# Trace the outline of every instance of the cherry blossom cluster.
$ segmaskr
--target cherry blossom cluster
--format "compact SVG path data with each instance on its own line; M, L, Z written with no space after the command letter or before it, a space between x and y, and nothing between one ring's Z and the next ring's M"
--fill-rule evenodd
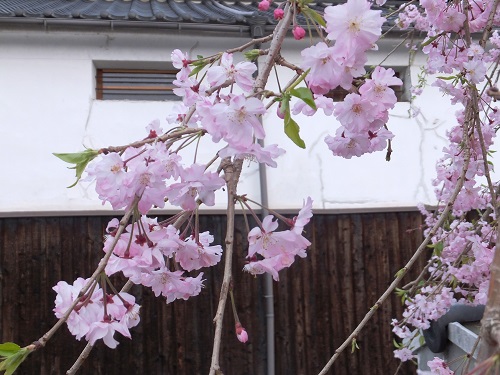
M418 332L412 328L428 329L431 321L443 316L453 304L486 304L490 273L496 241L495 214L493 197L498 185L489 174L492 169L488 159L491 155L493 142L500 124L499 108L482 86L493 84L485 79L489 68L499 57L499 35L495 31L489 38L491 49L485 50L478 42L470 40L467 33L482 31L486 26L493 2L484 1L470 2L465 10L460 2L448 2L444 0L420 0L420 7L412 4L402 7L398 22L401 28L413 27L428 32L422 50L429 57L424 70L427 75L440 74L431 85L439 88L457 106L456 125L447 132L448 143L436 165L437 175L433 182L437 200L443 204L453 199L453 205L444 226L438 229L432 238L432 255L429 261L425 285L401 291L406 307L402 321L393 320L393 332L407 344L411 344L411 340ZM432 374L453 374L442 360L436 358L428 363ZM430 212L422 207L421 211L426 217L426 224L429 229L436 224L444 207L438 208L437 212ZM396 350L394 355L404 361L411 359L406 347ZM459 195L454 198L456 186L463 181ZM500 24L498 9L492 24ZM471 102L476 103L476 107L471 107Z
M482 32L487 24L488 18L491 13L494 3L486 0L468 2L466 10L461 2L450 2L446 0L420 0L420 8L415 4L401 4L402 11L399 13L398 22L399 27L404 29L413 26L419 30L429 32L453 32L458 33L463 31L464 22L468 19L468 26L471 32ZM500 13L497 8L495 15L495 19L494 23L498 24L500 20Z
M225 142L226 146L219 151L219 157L250 158L273 167L277 166L275 159L286 152L275 144L262 147L258 141L265 139L265 133L260 118L266 111L264 103L259 99L251 95L253 91L254 79L251 75L257 70L256 65L250 62L241 62L234 64L232 54L228 53L221 54L217 65L210 66L202 76L205 80L199 80L192 75L193 69L193 62L178 49L172 52L172 61L175 67L180 70L174 83L177 87L173 92L183 98L183 105L178 107L178 112L168 118L172 125L183 123L189 110L194 114L188 120L189 126L202 128L210 135L214 143ZM204 64L203 61L196 64Z
M266 216L259 227L253 228L248 234L249 248L248 253L249 263L245 265L244 270L254 275L259 274L268 273L272 275L275 281L279 280L278 272L283 269L292 266L296 256L303 258L307 257L306 248L312 244L305 238L302 235L304 227L309 221L312 216L312 199L308 197L298 215L292 220L287 222L292 228L284 231L276 231L278 224L273 215ZM256 258L258 253L261 259Z
M367 0L350 0L346 4L325 8L325 15L327 39L302 51L302 67L310 72L306 79L308 86L314 94L317 107L322 108L327 115L334 114L341 125L334 136L327 135L325 142L334 155L349 158L371 152L383 150L387 145L387 140L392 139L393 135L385 126L388 120L388 111L393 108L397 100L392 86L402 85L402 81L394 76L394 71L377 66L370 74L370 79L363 78L366 74L365 65L367 61L367 52L372 49L381 35L382 26L385 21L380 10L372 10ZM350 92L342 102L333 105L332 101L324 96L339 87ZM296 113L305 107L299 102L299 108L293 109ZM308 116L315 113L308 110L302 112Z
M197 277L185 277L185 271L192 271L217 264L221 260L222 249L220 245L210 246L214 239L208 232L199 233L198 238L191 236L184 238L173 225L159 225L157 220L143 216L140 220L127 226L125 232L120 236L107 265L105 270L108 277L120 271L133 282L151 288L156 296L163 295L168 303L178 299L187 299L192 296L196 296L201 292L203 273L199 273ZM110 252L118 222L116 218L108 224L108 236L104 245L104 252ZM173 267L177 271L170 271Z
M127 293L112 294L108 294L96 284L91 290L82 296L80 296L80 292L88 280L79 278L71 285L63 281L58 282L53 288L57 292L54 311L57 318L61 318L69 309L73 302L78 298L78 303L69 316L66 322L71 333L79 340L83 337L93 346L97 340L102 339L107 346L115 349L119 342L114 339L115 331L130 339L131 337L129 329L137 325L140 321L139 312L140 306L135 303L135 297Z
M180 207L185 210L194 210L197 206L196 201L199 200L208 206L214 206L215 191L224 186L225 181L215 173L207 171L205 166L196 163L186 167L181 162L181 157L178 153L169 151L165 144L158 142L139 148L129 147L120 154L115 152L103 154L93 163L87 169L88 174L87 181L96 180L96 191L103 203L110 202L114 209L129 208L136 197L140 197L138 207L141 214L146 214L153 206L163 208L166 196L170 203ZM155 135L159 129L157 123L148 126Z

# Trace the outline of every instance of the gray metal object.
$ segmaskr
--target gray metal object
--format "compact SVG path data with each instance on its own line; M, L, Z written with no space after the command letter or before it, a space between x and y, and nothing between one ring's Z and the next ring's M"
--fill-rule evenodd
M483 317L485 306L483 305L474 306L464 305L453 305L448 312L436 321L432 321L429 329L423 331L424 338L429 349L434 353L439 353L445 351L448 341L448 325L453 322L465 323L468 322L478 321Z

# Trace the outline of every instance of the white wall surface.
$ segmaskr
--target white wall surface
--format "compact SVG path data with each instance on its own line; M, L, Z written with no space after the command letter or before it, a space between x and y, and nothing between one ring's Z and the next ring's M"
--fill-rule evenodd
M172 49L191 50L192 56L205 55L242 44L246 38L220 38L213 35L186 35L162 33L147 34L143 33L68 31L27 31L1 30L0 35L0 165L3 172L0 187L0 215L96 213L111 209L109 204L102 206L91 186L82 182L72 189L65 188L74 182L74 171L66 169L66 164L53 156L51 152L74 152L83 150L83 145L93 148L124 144L145 137L145 125L158 118L166 126L165 118L174 103L162 102L100 101L95 99L95 61L122 61L155 62L168 61ZM435 204L431 180L434 175L434 164L444 144L443 134L453 121L453 109L432 87L415 104L421 108L421 116L413 118L408 117L409 103L398 103L388 125L394 135L392 161L385 162L385 151L348 160L332 156L323 139L328 132L334 134L337 125L333 117L317 116L311 119L301 115L296 118L307 146L305 150L300 149L284 136L282 123L272 113L264 118L269 143L279 143L288 153L278 160L279 169L268 169L268 187L270 206L280 209L295 209L301 206L303 198L309 195L314 199L316 209L346 210L413 207L418 203ZM257 164L246 164L239 192L260 200L260 191ZM299 63L299 51L305 44L288 42L283 55L292 62ZM403 49L387 61L387 65L406 65L409 61ZM218 148L208 147L198 160L209 160ZM381 51L371 55L369 63L382 61ZM390 41L381 46L381 50L389 50L400 41ZM222 209L225 205L225 198L221 195L215 208ZM414 83L418 72L418 60L411 70Z

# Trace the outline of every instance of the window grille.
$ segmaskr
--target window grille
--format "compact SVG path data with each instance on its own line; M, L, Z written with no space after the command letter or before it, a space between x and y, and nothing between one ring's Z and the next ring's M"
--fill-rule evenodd
M135 69L96 69L96 99L103 100L131 100L154 101L179 100L181 99L173 93L174 86L173 82L176 78L177 70L157 70Z

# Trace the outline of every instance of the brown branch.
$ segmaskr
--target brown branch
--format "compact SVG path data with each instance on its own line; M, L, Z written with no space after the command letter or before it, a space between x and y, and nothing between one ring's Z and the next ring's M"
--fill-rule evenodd
M286 67L296 72L296 74L300 76L301 75L304 73L303 69L302 69L298 66L289 62L280 55L282 54L278 54L275 61L278 65Z
M243 160L239 159L231 163L229 159L223 159L221 166L225 173L226 184L228 191L227 224L225 258L225 266L223 280L216 314L214 318L215 327L214 342L211 361L210 375L221 375L220 362L220 350L223 318L230 284L232 277L232 267L231 269L234 235L234 210L236 191ZM274 65L281 48L283 42L292 20L292 11L288 3L285 7L285 14L276 27L272 35L272 39L268 54L266 56L254 84L254 92L257 98L262 96L270 73Z
M258 76L255 82L254 91L263 91L268 78L271 71L276 58L280 52L282 44L285 38L292 20L293 13L288 2L284 10L284 16L279 22L275 29L273 34L273 38L270 46L268 55L267 55L264 63L263 63Z
M127 145L119 146L110 146L99 150L99 153L118 152L123 151L129 147L139 148L145 145L160 141L161 142L171 141L179 138L185 135L193 134L197 133L206 134L206 130L194 128L183 128L177 131L165 134L159 137L153 138L147 138L139 141L133 142Z
M271 34L264 37L253 39L239 47L234 48L226 50L227 53L241 52L248 48L252 47L257 44L260 44L265 43L273 39L273 34Z
M210 375L222 374L219 363L220 355L220 350L224 312L227 300L228 293L232 277L232 257L234 245L234 226L235 198L243 161L241 158L232 163L228 158L223 160L224 177L226 181L228 201L227 202L227 225L225 243L225 263L223 280L220 293L217 311L213 321L215 325L214 343L211 360Z
M481 341L478 358L478 362L479 364L489 358L492 354L499 353L500 345L500 293L498 293L500 286L500 225L497 224L497 239L494 258L490 270L491 272L488 295L488 300L483 318L481 322L481 330L480 334L483 340Z
M481 322L481 335L483 339L480 345L478 360L479 365L490 357L492 353L499 353L500 349L500 293L498 293L500 286L500 226L497 221L497 231L495 251L494 257L490 269L490 278L488 294L488 300L483 318ZM485 45L491 31L495 14L500 2L499 0L495 0L492 7L480 44L484 48ZM496 218L498 220L499 211L498 202L493 200L496 195L492 195L492 204L495 210Z
M486 45L486 43L492 30L494 18L498 7L500 2L500 0L494 0L494 2L489 15L486 26L483 32L483 35L480 41L480 46L484 49Z

